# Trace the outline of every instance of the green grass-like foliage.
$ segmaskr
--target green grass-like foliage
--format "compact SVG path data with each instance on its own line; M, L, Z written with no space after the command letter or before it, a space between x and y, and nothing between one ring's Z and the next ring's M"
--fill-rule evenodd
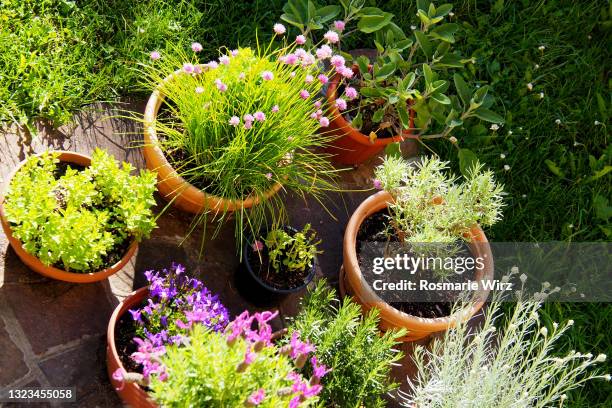
M127 163L120 166L114 158L101 149L93 151L91 165L81 171L68 167L64 175L58 173L58 153L48 153L29 159L12 179L3 206L14 236L20 240L25 250L47 265L52 265L67 271L84 272L96 272L118 261L123 254L116 254L119 258L111 256L116 248L125 249L133 240L139 241L148 236L155 226L152 208L155 204L153 196L156 180L155 173L143 170L138 177L130 175L134 167Z
M248 211L238 210L235 215L237 236L242 240L244 230L248 228L254 233L266 223L266 213L271 214L273 226L285 217L285 202L278 194L267 199L263 196L279 182L285 190L301 195L313 195L318 199L324 191L333 188L327 178L334 171L324 154L312 152L313 148L323 145L325 137L317 133L318 121L309 117L315 110L313 99L321 89L321 84L316 80L309 84L304 81L307 74L317 76L316 68L305 69L282 64L265 52L241 48L235 57L228 53L229 64L219 63L217 68L204 67L201 74L173 73L186 63L199 64L196 53L187 54L178 48L175 53L165 55L146 71L150 87L158 86L165 98L170 114L167 118L159 117L155 124L164 153L169 157L180 157L174 164L178 174L207 193L229 200L244 200L258 195L263 201ZM222 207L219 219L225 219L228 208ZM266 81L261 75L267 71L274 78ZM254 115L249 129L245 115ZM307 91L310 96L306 100L300 97L301 91ZM265 114L265 121L257 120L257 112ZM232 117L240 122L236 125L229 124ZM228 88L224 91L219 89L220 82ZM164 81L169 75L174 75L170 80ZM207 219L205 213L199 221Z
M402 358L402 353L393 348L399 344L398 339L405 335L405 331L388 331L381 335L378 326L379 317L377 309L373 309L363 317L361 307L349 298L340 301L336 299L336 291L328 286L322 279L316 287L306 295L302 301L302 309L290 325L289 331L299 331L303 340L308 340L316 346L318 359L332 370L321 381L323 388L320 397L325 407L365 407L372 408L386 406L383 395L399 387L390 378L391 366ZM305 370L309 370L311 366L306 366Z
M257 407L264 408L286 407L292 397L291 392L285 393L291 387L292 381L287 377L294 367L288 357L279 354L276 347L264 347L258 352L256 359L244 369L239 369L250 346L242 337L230 346L224 334L211 331L200 325L194 325L188 346L169 346L161 361L167 367L168 379L162 381L157 377L153 377L149 386L153 397L160 406L169 407L203 407L218 408L252 406L247 404L248 398L259 389L265 390L265 398ZM316 401L315 397L304 401L300 406L307 407Z
M434 157L422 159L412 166L402 158L387 157L384 163L374 171L382 187L392 195L394 202L389 205L394 233L401 232L404 236L404 241L412 243L451 243L464 239L469 241L470 236L465 234L475 225L488 226L492 225L500 219L502 205L502 186L496 185L492 171L482 171L482 166L478 164L470 170L463 183L458 183L456 177L447 174L448 163Z
M293 234L283 229L275 229L267 233L265 244L268 249L268 254L272 266L276 272L286 271L289 273L303 271L308 268L312 267L312 263L318 251L317 246L320 242L315 242L315 233L311 228L311 224L306 224L302 230Z

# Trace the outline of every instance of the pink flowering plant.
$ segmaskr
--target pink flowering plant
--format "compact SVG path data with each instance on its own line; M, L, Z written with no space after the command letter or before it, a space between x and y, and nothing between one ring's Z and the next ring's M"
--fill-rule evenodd
M267 408L286 407L290 408L316 406L322 387L320 380L329 372L328 368L318 362L315 355L316 348L309 342L304 342L296 331L284 347L275 346L275 337L269 322L279 314L267 311L253 314L245 311L234 319L223 332L210 331L201 325L194 326L188 346L171 345L159 361L167 368L164 376L153 376L149 386L153 399L162 406L258 407ZM309 378L300 373L307 361L314 362L318 371Z
M162 150L180 176L205 192L227 200L242 200L256 196L261 198L260 203L247 211L237 211L235 217L237 238L241 247L245 230L258 231L262 225L277 224L286 219L284 200L278 194L266 197L266 193L280 184L284 191L290 191L302 196L309 194L320 198L325 191L335 189L332 179L335 172L324 154L313 149L323 145L325 138L317 132L323 116L313 103L322 86L321 81L315 80L321 73L313 55L304 51L291 53L288 49L270 51L272 42L267 50L243 48L234 50L223 50L216 61L200 61L199 46L188 50L178 49L171 55L164 55L153 61L146 69L147 82L165 96L165 104L155 123ZM227 208L221 208L215 220L222 221L228 216ZM283 36L285 28L280 24L274 28L275 38ZM204 213L196 222L207 220Z
M154 374L162 379L167 378L166 368L160 359L165 353L168 345L188 345L190 332L193 327L199 325L216 332L224 331L229 321L228 310L200 281L186 275L184 266L174 263L171 268L160 271L146 271L145 275L149 284L149 292L145 304L138 308L129 310L134 323L136 336L133 340L137 347L137 351L131 354L130 358L140 369L140 373L128 373L123 369L119 369L113 374L114 378L122 382L129 381L147 385Z
M340 1L341 6L329 5L321 7L313 0L288 0L281 19L299 29L300 33L295 41L309 45L320 60L330 65L339 84L335 108L349 120L353 126L373 140L379 137L390 137L410 130L421 140L445 137L456 145L456 139L451 136L452 131L463 126L469 120L503 123L503 118L490 109L494 101L487 86L473 88L465 82L466 65L473 69L476 62L473 58L464 58L451 49L460 24L449 22L452 4L436 5L429 0L417 0L417 16L408 35L393 21L394 15L375 7L364 7L365 0L352 0ZM371 35L377 55L371 60L364 56L353 58L343 46L350 35L359 32ZM415 111L414 128L411 127L409 110ZM464 157L472 152L464 152Z

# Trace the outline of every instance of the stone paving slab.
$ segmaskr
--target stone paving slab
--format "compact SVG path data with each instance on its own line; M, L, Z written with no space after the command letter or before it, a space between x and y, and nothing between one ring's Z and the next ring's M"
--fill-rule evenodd
M234 228L231 222L224 225L217 238L207 241L204 254L200 256L201 231L197 230L186 238L191 224L191 216L170 208L160 218L151 238L140 244L138 252L126 267L106 281L93 284L79 285L50 280L36 274L23 265L9 246L5 236L0 230L0 387L49 386L77 386L78 407L116 407L121 406L107 378L104 352L106 326L114 307L132 291L145 285L144 271L169 266L171 262L181 262L192 275L199 277L212 291L218 294L231 313L235 314L245 309L262 309L260 305L246 299L240 291L239 264L234 241ZM139 127L133 122L118 116L123 108L142 112L143 103L136 103L119 107L100 104L75 117L75 125L54 130L40 125L38 136L32 137L15 128L0 134L0 183L3 187L15 165L29 155L49 149L64 149L88 154L98 146L106 149L118 159L130 162L138 168L144 168L144 160L138 146L141 140ZM342 194L331 194L325 205L333 217L315 200L303 201L295 197L285 196L292 225L298 228L309 222L323 240L321 248L324 253L318 257L317 278L326 277L331 285L337 285L339 268L342 262L342 242L345 226L351 213L372 191L364 191L371 183L371 164L342 173L341 186L354 192ZM278 308L282 317L295 315L301 293L281 299L270 299L271 305ZM400 381L413 369L406 358L403 366L393 369ZM167 205L158 198L158 212ZM282 323L280 318L274 324L279 329ZM402 346L408 351L411 346Z

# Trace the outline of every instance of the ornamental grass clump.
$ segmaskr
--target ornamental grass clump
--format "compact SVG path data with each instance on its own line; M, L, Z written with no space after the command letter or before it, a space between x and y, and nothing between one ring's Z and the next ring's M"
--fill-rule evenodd
M96 272L113 265L121 259L133 241L137 242L148 236L156 224L152 208L156 204L153 196L156 181L154 173L144 170L137 176L131 175L133 167L125 162L120 166L114 158L102 150L96 149L92 155L90 167L83 168L70 164L60 163L57 153L47 153L29 158L11 180L3 205L13 235L20 240L25 250L36 257L44 264L72 272Z
M262 201L250 209L238 208L235 213L236 233L241 246L245 229L255 234L263 225L276 224L286 217L284 199L277 195L265 195L281 185L283 190L302 196L312 195L319 201L324 191L334 189L330 179L334 172L325 155L312 150L323 145L325 139L317 133L319 119L310 116L318 111L312 99L320 92L322 83L310 79L319 73L314 61L291 65L277 60L277 53L266 50L245 48L224 52L217 61L203 62L199 60L199 44L194 43L190 54L179 48L174 54L157 55L146 71L148 85L159 89L166 101L154 124L162 151L180 176L208 194L237 202L256 196ZM215 219L222 221L227 218L229 211L226 204L220 204L218 208L210 209L218 213ZM195 222L204 222L208 216L205 212Z
M195 324L190 334L190 341L186 346L170 345L159 361L165 368L166 376L153 376L149 385L152 398L163 407L269 407L301 407L316 406L322 387L320 380L329 370L317 362L314 345L300 340L299 333L295 332L286 346L280 348L273 343L273 334L269 323L278 313L263 312L252 315L245 311L229 324L224 333L217 332ZM307 361L316 367L316 371L309 379L298 372Z
M502 124L503 118L491 110L494 100L487 85L472 89L464 80L466 65L474 67L475 59L463 58L458 51L452 49L460 24L447 21L452 9L452 4L437 5L428 0L418 0L411 32L407 34L393 21L394 15L379 8L367 6L364 0L340 1L340 5L319 5L311 0L287 0L281 19L299 29L300 33L295 39L296 44L303 44L314 52L319 60L330 64L340 82L335 107L346 115L352 126L368 136L373 142L376 138L400 135L411 127L409 109L415 112L414 122L421 139L442 138L450 139L452 131L463 126L468 120L477 119ZM358 32L371 35L376 48L376 56L371 61L365 56L354 58L344 46L351 44L350 35ZM357 71L352 70L354 64L358 67Z
M127 373L121 368L114 373L114 378L120 381L133 381L144 385L148 384L152 375L156 375L163 379L167 377L165 366L160 362L161 355L165 355L168 345L184 345L189 343L190 332L193 326L199 325L215 332L220 332L225 329L229 321L228 311L219 300L217 295L213 295L198 279L187 277L184 266L174 263L171 268L160 271L146 271L145 275L149 284L149 292L145 304L140 308L129 310L136 327L134 341L137 345L137 350L130 357L141 369L140 373Z
M413 354L418 372L416 378L411 384L411 392L403 395L405 407L458 407L475 408L483 407L500 408L523 407L563 407L567 402L567 393L593 379L610 380L610 375L597 372L593 366L606 360L606 355L584 354L573 350L563 357L553 351L573 324L572 320L562 323L544 324L538 313L546 296L557 289L542 289L537 298L526 298L521 291L517 291L517 300L507 315L499 294L495 294L488 308L481 328L475 330L469 327L466 322L458 322L457 326L448 330L441 339L436 339L426 348L419 345Z
M301 310L289 326L289 333L300 333L301 337L316 346L318 362L326 365L331 371L321 380L322 388L320 399L324 407L365 407L372 408L385 406L385 395L400 386L390 378L391 369L404 355L394 348L400 344L399 339L406 334L405 330L390 330L381 335L378 324L379 318L377 309L372 309L363 317L360 306L349 298L339 301L336 297L336 291L328 286L322 279L315 289L311 290L302 301ZM309 375L317 372L317 365L306 364L301 373Z

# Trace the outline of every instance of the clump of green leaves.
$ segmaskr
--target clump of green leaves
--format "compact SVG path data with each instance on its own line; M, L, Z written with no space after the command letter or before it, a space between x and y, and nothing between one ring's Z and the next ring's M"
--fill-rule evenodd
M482 171L482 165L477 164L469 170L464 182L458 183L456 177L447 174L448 164L435 157L425 158L412 165L402 158L388 156L382 165L375 170L376 177L382 188L392 194L393 202L389 204L391 222L394 228L393 233L400 234L405 242L416 243L451 243L461 240L470 241L469 229L477 224L484 226L491 226L499 220L501 215L503 187L496 184L493 174L490 170Z
M153 196L156 183L156 175L148 171L141 171L139 176L131 176L133 168L128 162L120 166L114 158L102 150L96 149L93 153L90 167L78 170L68 165L64 172L59 163L58 153L47 153L29 158L11 180L3 205L14 236L20 240L25 250L38 258L46 265L52 265L67 271L95 272L111 265L119 260L130 243L147 237L155 226L152 208L155 204Z
M323 24L341 14L342 20L336 21L329 29L341 38L334 52L343 57L347 66L355 62L359 68L359 74L354 76L341 65L336 67L336 71L344 77L342 81L347 88L359 90L357 109L350 113L352 125L374 139L385 131L392 130L394 135L401 134L411 127L409 109L416 113L414 120L420 139L449 138L452 130L461 126L468 118L477 118L489 122L502 123L504 118L490 110L494 100L488 92L487 85L474 90L464 80L465 65L475 61L463 57L452 49L459 24L445 21L452 9L451 3L437 6L429 0L417 0L417 18L409 36L393 21L394 15L375 7L365 7L365 0L353 0L341 1L341 6L319 6L311 0L289 0L284 9L283 20L299 28L304 35L310 36L309 44L314 46L319 43L315 37L318 30L329 30ZM371 34L378 53L373 61L364 56L354 59L347 51L340 48L350 34L356 32ZM355 99L347 91L345 99Z
M317 246L320 242L315 242L315 237L316 233L311 228L311 224L306 224L302 230L293 233L284 229L274 229L268 232L265 240L265 244L268 250L268 255L273 269L278 273L284 271L288 273L303 271L311 267L316 254L321 252L317 251Z
M290 332L296 331L300 333L302 338L311 342L317 349L317 358L332 370L321 381L323 388L320 397L325 407L382 407L386 405L383 396L399 386L389 378L392 365L402 358L402 353L394 349L406 331L388 331L381 335L378 325L379 319L378 310L374 308L363 316L359 305L348 297L341 301L336 299L336 292L321 279L316 287L303 298L301 311L289 325ZM307 365L304 370L309 374L311 366Z

